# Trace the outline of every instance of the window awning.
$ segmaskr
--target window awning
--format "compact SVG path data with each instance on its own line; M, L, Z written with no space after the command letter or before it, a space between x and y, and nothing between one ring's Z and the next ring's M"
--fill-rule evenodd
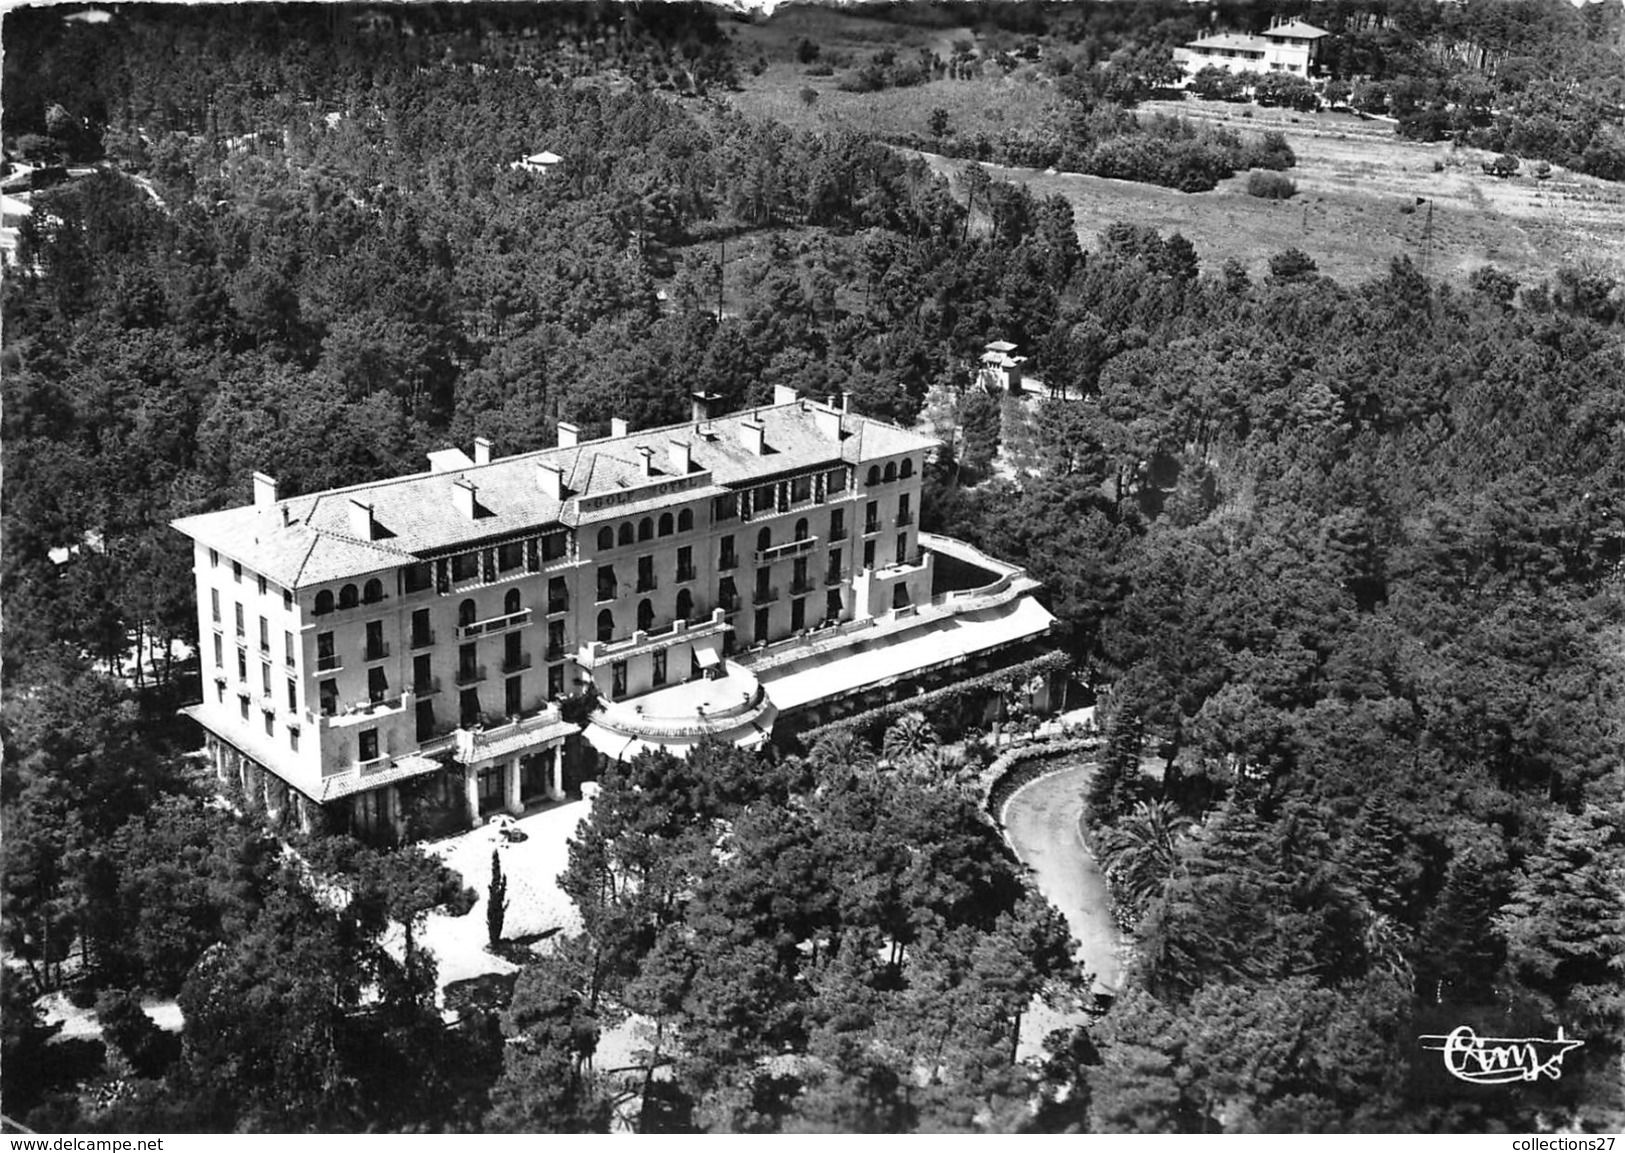
M695 657L702 668L712 668L721 666L721 658L716 649L709 647L696 647L694 651Z

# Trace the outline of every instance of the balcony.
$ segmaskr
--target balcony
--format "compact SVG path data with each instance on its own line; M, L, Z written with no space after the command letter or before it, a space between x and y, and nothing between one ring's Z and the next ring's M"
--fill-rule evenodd
M532 667L532 659L530 654L522 652L516 656L505 658L502 664L504 674L519 672Z
M736 554L724 554L720 559L718 565L719 571L728 571L738 568L738 558Z
M618 639L602 639L584 643L574 656L575 660L585 668L592 669L614 661L626 660L633 656L670 646L673 642L685 639L698 639L717 634L726 634L730 627L719 610L693 624L679 620L658 631L637 630L631 636Z
M717 599L718 606L725 612L735 612L739 610L741 606L741 598L737 595L730 596L719 596Z
M755 556L757 564L765 564L785 557L806 553L816 546L818 538L811 536L799 540L793 541L756 551Z
M780 599L781 591L778 586L758 586L754 591L753 602L759 605L775 602Z
M817 582L811 578L804 578L797 580L792 580L790 587L790 594L795 597L812 592L817 586Z
M421 697L433 695L440 691L441 683L439 678L431 676L413 682L412 691L416 696Z
M569 597L566 595L556 598L550 597L547 602L546 611L548 615L562 613L568 611L569 603Z
M404 711L405 696L397 695L373 700L351 701L340 701L336 697L323 700L320 717L307 711L306 715L313 726L319 727L324 723L331 728L340 728L364 724L374 724L386 717Z
M843 541L847 539L849 535L849 528L843 523L831 526L827 535L830 541Z
M457 631L460 639L468 639L503 631L528 624L531 616L530 610L525 609L518 612L486 619L459 626Z
M455 682L460 686L477 683L484 680L486 675L486 668L482 665L460 667L455 677Z
M914 524L915 519L913 513L908 511L900 511L896 518L895 524L900 527Z
M881 531L882 526L880 521L876 520L869 520L865 522L864 533L866 535L876 534Z
M618 594L618 585L614 584L600 584L597 589L597 594L596 603L604 603L612 601L616 599Z
M567 648L564 640L550 641L545 650L544 657L549 662L565 659Z
M636 584L636 592L643 593L654 591L658 586L658 579L652 574L640 575Z
M317 667L318 671L334 671L342 668L342 661L337 655L331 654L317 657Z
M435 635L432 629L419 632L414 632L411 636L409 643L410 648L417 649L432 646L435 642Z
M378 661L388 658L389 648L387 642L381 641L364 646L364 661Z
M676 572L676 581L680 583L694 581L697 576L697 570L693 565L685 567L679 567Z

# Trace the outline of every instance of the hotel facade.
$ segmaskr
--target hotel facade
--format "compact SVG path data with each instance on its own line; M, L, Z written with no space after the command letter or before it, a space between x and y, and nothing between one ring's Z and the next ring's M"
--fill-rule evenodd
M922 474L936 440L779 389L773 405L715 418L701 395L687 424L635 432L618 420L597 440L562 422L556 447L497 459L488 442L431 453L427 472L318 494L284 497L273 478L256 473L253 504L174 522L193 541L204 700L186 710L205 730L215 768L276 820L327 821L373 836L419 835L565 796L574 749L623 758L649 746L683 751L706 737L757 746L787 717L814 723L913 686L923 675L989 668L1040 641L1052 622L1023 571L918 528ZM580 711L567 722L559 706L574 698Z

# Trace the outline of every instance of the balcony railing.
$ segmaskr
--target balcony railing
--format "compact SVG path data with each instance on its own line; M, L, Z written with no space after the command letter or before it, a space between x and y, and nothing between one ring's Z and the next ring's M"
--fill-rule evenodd
M758 564L769 563L787 556L797 555L811 550L816 544L818 537L807 537L756 551L755 557Z
M419 697L433 695L440 691L441 683L439 678L431 676L413 681L412 692Z
M738 556L735 554L726 554L721 557L718 564L719 571L725 571L732 570L738 567Z
M658 579L652 574L638 576L636 587L636 591L640 593L654 591L658 586Z
M757 604L763 604L775 602L780 598L781 592L778 586L758 586L754 591L753 601Z
M618 586L615 584L600 584L597 589L597 603L603 603L615 600L618 594Z
M827 535L829 540L834 541L839 541L847 539L849 535L849 527L844 522L831 526Z
M717 599L717 605L726 612L733 612L738 611L741 606L741 599L737 594L729 596L719 596Z
M435 643L435 635L432 629L412 633L409 644L411 648L416 649L431 646Z
M476 665L459 668L455 678L457 685L466 685L476 683L483 680L486 675L485 665Z
M556 598L549 597L546 610L548 614L554 614L566 612L569 606L569 597L567 595Z
M905 526L912 525L915 519L913 513L908 511L903 511L898 513L895 522L897 526Z
M342 661L335 653L323 656L318 656L317 663L317 667L318 671L334 671L342 668Z
M505 658L502 664L503 673L512 673L529 669L532 665L532 659L530 653L521 653L516 656Z
M530 610L524 609L514 613L495 617L459 626L458 632L459 638L466 639L498 632L528 624L531 616Z
M881 531L881 522L877 520L869 520L865 522L864 531L865 535L874 534Z
M549 661L555 661L563 659L567 651L566 643L562 640L549 642L545 650L545 659Z
M369 662L386 659L389 653L389 647L387 642L368 643L364 649L364 659Z
M792 596L799 596L813 591L817 586L817 582L809 577L797 580L792 580L790 587L790 592Z
M688 566L686 567L679 567L676 572L676 581L680 583L696 580L697 572L695 566Z

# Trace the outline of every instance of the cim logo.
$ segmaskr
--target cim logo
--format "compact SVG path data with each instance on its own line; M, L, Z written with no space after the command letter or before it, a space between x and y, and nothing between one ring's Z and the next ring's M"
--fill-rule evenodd
M1560 1026L1556 1039L1479 1037L1470 1026L1463 1025L1444 1035L1423 1035L1420 1040L1425 1050L1442 1052L1445 1069L1454 1077L1472 1084L1499 1084L1537 1081L1543 1076L1556 1080L1561 1077L1563 1060L1566 1054L1582 1045L1583 1041L1567 1038Z

